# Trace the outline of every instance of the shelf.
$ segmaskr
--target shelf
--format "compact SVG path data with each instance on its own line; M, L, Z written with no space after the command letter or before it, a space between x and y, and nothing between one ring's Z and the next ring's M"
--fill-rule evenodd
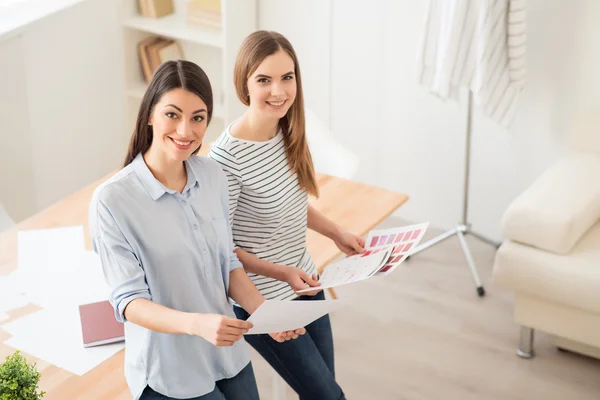
M146 84L138 83L134 86L129 88L127 94L130 98L134 98L141 101L147 88ZM224 113L224 106L221 104L214 104L213 118L223 119L225 118Z
M188 26L186 19L179 14L171 15L155 19L138 16L134 16L129 18L124 21L124 26L130 28L170 38L218 48L222 48L224 42L222 33L220 31L205 29L197 27Z

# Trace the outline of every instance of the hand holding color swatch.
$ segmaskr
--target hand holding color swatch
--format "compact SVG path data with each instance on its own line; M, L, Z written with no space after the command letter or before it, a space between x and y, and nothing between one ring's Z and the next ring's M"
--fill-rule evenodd
M422 238L429 224L428 222L404 227L370 231L366 239L366 253L352 256L330 264L326 267L319 280L321 284L320 289L330 288L367 279L373 276L389 274L409 256L412 249L416 247ZM314 287L296 291L299 293L311 291Z

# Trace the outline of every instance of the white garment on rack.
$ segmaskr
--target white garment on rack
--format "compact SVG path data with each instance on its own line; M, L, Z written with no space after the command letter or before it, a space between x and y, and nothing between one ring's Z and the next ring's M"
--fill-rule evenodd
M509 127L514 118L517 97L522 90L526 80L526 0L430 0L425 20L425 29L421 50L420 83L428 88L439 97L457 100L460 88L467 88L472 91L475 104L481 107L484 114L504 127Z

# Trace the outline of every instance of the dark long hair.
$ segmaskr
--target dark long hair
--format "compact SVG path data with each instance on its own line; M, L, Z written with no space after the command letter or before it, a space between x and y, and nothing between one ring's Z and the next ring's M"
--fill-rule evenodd
M150 118L155 106L166 92L178 88L182 88L200 97L207 106L207 124L211 121L213 110L213 95L210 82L206 74L199 66L192 62L183 60L165 62L157 68L145 93L141 103L134 131L131 138L127 154L123 166L129 165L139 153L144 153L151 147L153 136L153 130L149 123ZM192 153L197 154L201 145Z
M244 39L238 52L234 68L234 83L238 97L243 104L248 106L249 102L247 82L249 78L256 70L265 58L282 50L290 56L294 63L297 90L295 100L285 116L280 121L280 126L284 134L284 140L286 151L286 157L289 165L293 172L297 174L300 187L308 193L318 197L318 190L312 158L308 145L305 133L305 123L304 102L300 69L297 56L290 42L281 34L271 31L260 30L251 34Z

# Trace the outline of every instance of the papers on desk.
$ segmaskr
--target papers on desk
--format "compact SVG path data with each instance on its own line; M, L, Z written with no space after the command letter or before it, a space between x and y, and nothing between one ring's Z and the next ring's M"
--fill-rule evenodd
M50 302L51 296L63 296L69 294L57 283L62 283L67 275L69 281L73 280L68 271L81 270L80 260L84 251L84 245L83 226L64 228L18 232L18 268L7 276L0 277L0 313L23 307L29 303L33 303L43 306Z
M82 304L108 299L109 289L105 283L99 257L93 251L86 251L84 247L84 235L82 226L31 231L22 231L18 233L18 268L9 277L29 302L45 307L57 304Z
M78 306L62 304L49 307L2 325L2 328L14 336L4 342L10 346L78 375L82 375L97 366L120 350L124 348L124 342L89 348L83 347L82 331L80 323Z
M2 324L2 328L13 335L6 344L79 375L83 374L101 363L123 347L123 343L84 349L83 344L81 323L79 315L79 305L108 299L109 289L104 280L99 257L93 252L85 250L83 226L18 232L18 268L6 277L0 277L0 325L5 312L31 303L41 305L44 309L11 322Z
M246 320L254 324L253 328L248 331L247 335L257 334L274 333L298 329L302 328L321 317L333 311L342 305L342 301L338 300L299 300L289 301L267 300Z
M20 282L20 287L24 290L26 298L32 303L45 307L57 305L85 304L108 299L110 289L105 282L99 258L93 251L80 251L77 258L72 260L73 264L61 270L48 269L39 271L36 278L30 278ZM20 275L19 280L24 278Z
M319 280L320 286L301 290L297 293L304 293L319 289L335 287L364 280L374 276L388 275L406 259L421 240L429 224L429 222L407 226L381 230L374 230L369 232L366 239L365 253L352 256L330 264L325 268Z
M82 226L39 230L23 231L18 232L18 270L24 274L34 274L47 270L51 272L58 272L72 270L78 261L79 256L84 250L84 234Z
M0 323L8 318L7 312L16 309L26 306L29 302L25 296L21 293L19 291L14 278L10 276L0 276Z

